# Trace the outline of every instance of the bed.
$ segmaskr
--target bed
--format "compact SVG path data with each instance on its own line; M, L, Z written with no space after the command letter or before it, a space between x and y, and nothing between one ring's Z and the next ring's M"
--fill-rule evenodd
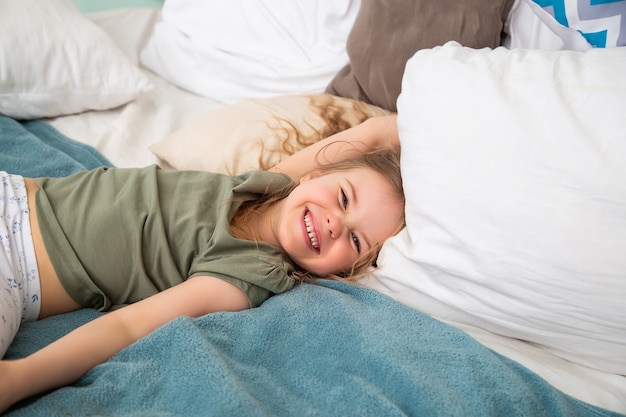
M590 15L528 0L447 2L346 0L333 2L260 1L250 4L166 0L161 8L116 8L84 14L70 1L11 0L0 5L0 168L28 176L61 175L102 165L130 167L158 164L167 169L200 169L234 173L270 165L304 145L280 133L283 119L311 135L324 129L318 109L331 103L343 114L344 127L360 122L349 113L357 102L368 117L397 112L407 204L407 228L383 246L378 269L356 286L328 281L304 284L249 311L174 320L97 367L71 386L17 404L6 416L118 415L139 416L260 415L353 416L609 416L626 414L626 121L626 27L626 1L604 2ZM5 358L22 357L103 313L88 309L23 325Z

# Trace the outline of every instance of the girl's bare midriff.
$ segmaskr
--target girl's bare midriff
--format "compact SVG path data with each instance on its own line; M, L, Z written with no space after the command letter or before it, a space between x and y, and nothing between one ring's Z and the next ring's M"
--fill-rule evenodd
M38 222L35 196L36 192L39 188L37 184L33 179L25 178L25 183L28 197L29 217L33 241L39 273L41 290L41 307L39 319L76 310L82 307L72 299L62 285L52 264L44 244Z

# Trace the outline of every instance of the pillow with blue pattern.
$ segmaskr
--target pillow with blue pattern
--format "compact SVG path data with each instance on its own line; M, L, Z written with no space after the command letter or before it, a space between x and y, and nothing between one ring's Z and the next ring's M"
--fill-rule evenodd
M626 45L626 0L532 0L553 16L562 25L578 30L587 40L590 44L596 47L613 47Z

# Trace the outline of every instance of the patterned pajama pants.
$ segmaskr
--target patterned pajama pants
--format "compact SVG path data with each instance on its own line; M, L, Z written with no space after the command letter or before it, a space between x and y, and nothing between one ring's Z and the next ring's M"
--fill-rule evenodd
M15 336L22 322L36 320L39 314L40 306L40 283L30 225L26 190L23 177L0 171L0 358L4 355Z

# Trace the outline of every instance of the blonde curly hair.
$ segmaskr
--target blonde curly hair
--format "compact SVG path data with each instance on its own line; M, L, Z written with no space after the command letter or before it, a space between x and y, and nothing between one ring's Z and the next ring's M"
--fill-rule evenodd
M267 170L277 163L277 154L279 161L306 147L315 143L325 138L359 124L372 117L390 113L385 110L358 100L337 97L329 94L315 94L309 96L309 106L313 113L317 115L317 120L299 120L297 125L292 121L279 117L274 117L272 121L267 122L267 126L277 140L273 141L265 141L261 137L259 141L261 148L258 158L258 167L262 170Z

